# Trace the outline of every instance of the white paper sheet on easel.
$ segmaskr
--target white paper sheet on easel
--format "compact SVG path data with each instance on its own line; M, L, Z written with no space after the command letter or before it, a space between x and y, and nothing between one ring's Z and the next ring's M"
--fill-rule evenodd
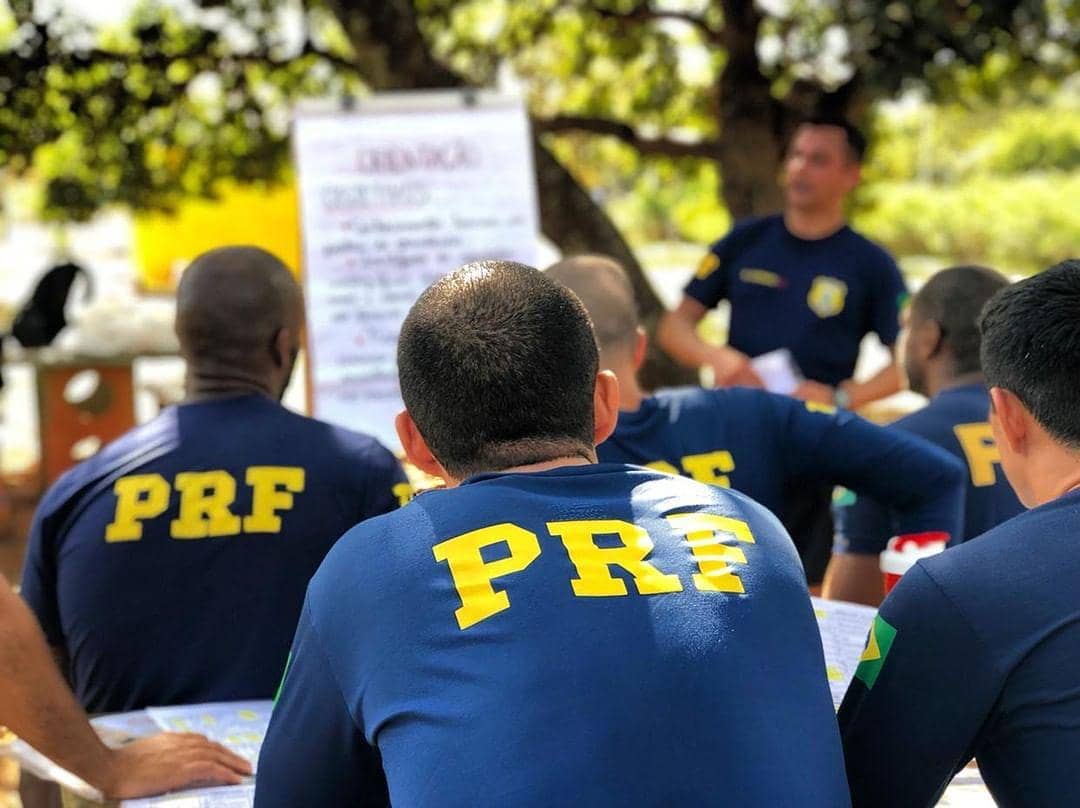
M786 395L792 395L802 380L802 376L789 349L778 349L758 356L751 361L752 367L761 379L766 389L771 392Z

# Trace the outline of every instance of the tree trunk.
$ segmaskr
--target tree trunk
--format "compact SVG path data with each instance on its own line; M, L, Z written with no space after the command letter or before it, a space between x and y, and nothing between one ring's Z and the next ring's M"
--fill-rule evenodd
M467 86L464 79L435 60L421 32L411 0L328 0L327 7L338 17L356 53L356 64L366 82L375 90L394 90L428 88L450 88ZM631 249L602 209L539 141L533 138L542 231L566 254L589 252L611 255L624 265L633 282L644 324L652 332L664 309ZM640 378L648 388L689 382L694 376L653 346Z
M723 37L727 60L720 77L717 106L721 132L720 165L722 177L722 199L734 219L776 212L782 208L783 200L779 179L785 138L783 109L771 94L769 81L761 71L756 48L761 17L752 0L723 0L724 22Z

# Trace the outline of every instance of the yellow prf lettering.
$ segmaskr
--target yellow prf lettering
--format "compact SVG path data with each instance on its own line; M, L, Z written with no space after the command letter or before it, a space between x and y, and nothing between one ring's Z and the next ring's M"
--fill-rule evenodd
M972 484L977 487L985 487L993 485L996 481L995 464L1000 464L1001 460L1000 452L994 440L989 422L954 425L954 431L969 465Z
M294 503L293 494L303 492L305 485L305 469L297 467L265 466L253 466L246 469L245 481L252 489L251 514L243 517L243 529L245 533L280 533L283 522L276 512L292 510Z
M113 522L106 526L105 535L106 543L136 541L142 539L143 531L141 521L158 516L164 512L168 506L170 491L169 483L158 473L120 477L114 484L114 492L117 499Z
M396 484L392 488L392 493L397 499L399 506L403 506L409 503L413 497L413 490L411 485L407 482L401 482Z
M692 455L683 457L681 462L688 475L696 481L722 487L730 487L730 480L726 474L734 471L735 465L731 453L727 451L715 451L702 454Z
M180 496L179 517L170 522L170 536L175 539L197 539L240 534L241 519L230 511L229 507L235 499L237 481L224 469L199 472L184 472L176 476L174 485Z
M632 575L639 594L653 594L679 592L683 588L678 576L661 572L645 560L654 546L646 531L637 525L621 520L579 520L547 523L547 527L553 536L560 537L578 574L578 578L571 581L574 594L579 597L600 596L626 596L628 592L624 581L611 575L610 566L617 565ZM622 543L622 547L602 548L597 546L594 540L597 535L616 535Z
M646 464L647 468L663 473L678 476L681 472L672 465L666 461L662 460L658 460Z
M693 582L697 589L708 592L744 593L745 589L741 580L732 570L731 564L747 564L743 549L724 543L717 535L728 536L727 540L754 544L755 540L746 521L723 516L700 512L694 513L669 515L666 519L675 531L685 535L700 572L693 575Z
M522 571L540 555L540 544L535 534L511 523L499 524L472 531L446 540L434 546L433 551L436 561L446 562L462 605L455 612L459 627L463 630L510 607L509 595L504 591L496 591L491 584L494 579ZM500 543L505 544L509 551L508 557L485 563L480 549Z

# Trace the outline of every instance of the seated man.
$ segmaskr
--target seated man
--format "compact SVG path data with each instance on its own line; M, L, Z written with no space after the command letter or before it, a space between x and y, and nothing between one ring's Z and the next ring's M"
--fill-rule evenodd
M922 561L905 574L879 610L859 667L839 712L852 797L856 806L932 806L955 772L975 756L991 794L1000 805L1051 806L1074 804L1080 785L1080 688L1076 687L1080 657L1080 551L1080 409L1076 406L1080 375L1080 261L1070 260L999 292L985 307L980 323L982 368L991 391L990 419L1004 471L1023 504L1032 508L969 542Z
M112 749L104 746L61 678L33 615L0 575L0 722L45 756L101 791L106 798L123 799L151 795L199 783L214 782L237 784L252 771L247 761L199 735L163 733Z
M956 544L981 534L1024 510L1000 468L1000 456L988 424L989 396L979 362L980 341L976 319L986 302L1009 283L1002 275L984 267L958 266L936 273L913 298L908 310L906 328L899 342L903 346L901 358L911 389L930 398L927 406L895 422L890 428L921 436L950 452L968 468L963 530L952 538ZM884 503L855 494L838 498L836 509L837 536L833 554L850 554L849 563L835 566L825 584L825 595L845 599L868 584L858 577L879 581L878 558L892 535L889 511ZM842 566L844 577L836 577Z
M299 288L283 263L261 249L236 247L215 250L201 256L185 272L178 291L176 330L187 366L187 401L128 433L59 479L45 495L35 515L23 579L23 593L61 658L78 699L91 712L125 711L153 705L271 697L281 676L308 580L338 536L358 521L395 508L404 478L396 459L373 439L294 414L279 403L299 349L304 310Z
M282 689L260 757L255 806L386 804L417 806L707 805L726 794L746 805L845 806L848 802L819 638L795 549L775 517L741 494L656 472L596 462L594 446L612 430L618 409L617 380L598 368L597 350L586 313L573 294L537 270L506 261L470 264L434 284L416 301L401 330L397 357L405 406L396 424L408 457L422 469L447 479L448 488L425 493L399 511L359 525L336 545L311 583Z
M597 448L601 461L633 463L688 476L703 482L737 489L763 504L787 522L784 492L812 482L844 485L892 504L898 516L891 533L959 532L962 503L963 470L958 461L923 440L884 430L846 411L747 388L704 389L698 388L671 389L647 397L636 383L636 372L645 355L645 334L639 327L632 287L623 269L614 260L598 256L578 256L553 265L547 273L576 292L593 319L603 367L613 370L620 380L620 417L614 434ZM876 604L882 597L880 574L871 588L848 594L850 599Z

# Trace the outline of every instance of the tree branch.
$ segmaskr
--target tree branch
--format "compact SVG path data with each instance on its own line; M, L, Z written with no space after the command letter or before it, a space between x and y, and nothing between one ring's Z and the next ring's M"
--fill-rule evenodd
M649 138L639 135L633 127L625 123L606 119L571 115L562 115L551 118L532 118L534 129L539 133L584 132L612 136L633 147L642 154L675 157L692 157L716 159L720 148L719 141L710 140L691 142L685 142L666 137Z
M601 17L626 23L655 21L667 19L685 22L697 29L708 43L718 46L723 45L723 31L713 28L704 17L688 12L656 9L646 1L628 11L616 11L611 9L597 8L593 10Z

